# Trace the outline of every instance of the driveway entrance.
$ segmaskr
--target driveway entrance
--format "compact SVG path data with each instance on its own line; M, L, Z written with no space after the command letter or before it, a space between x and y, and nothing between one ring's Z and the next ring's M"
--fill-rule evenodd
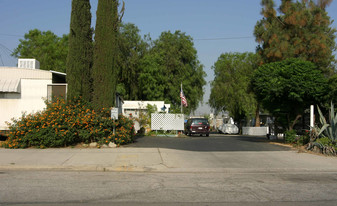
M136 139L136 142L125 147L132 147L155 148L162 148L182 150L193 151L224 151L222 152L229 151L287 151L291 150L291 148L274 144L265 137L244 136L238 135L209 134L211 135L209 137L201 136L190 136L179 137L159 136L150 136L140 137Z

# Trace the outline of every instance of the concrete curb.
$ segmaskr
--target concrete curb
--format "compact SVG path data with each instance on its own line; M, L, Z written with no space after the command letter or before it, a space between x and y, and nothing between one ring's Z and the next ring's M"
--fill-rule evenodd
M299 174L328 173L332 173L337 174L337 169L320 169L298 168L275 168L271 169L265 168L168 168L162 165L157 166L153 167L139 167L127 166L123 167L103 166L57 166L59 167L51 166L41 166L37 167L31 166L14 166L0 166L0 170L4 171L19 170L54 171L72 171L95 172L136 172L159 173L213 173L236 174Z

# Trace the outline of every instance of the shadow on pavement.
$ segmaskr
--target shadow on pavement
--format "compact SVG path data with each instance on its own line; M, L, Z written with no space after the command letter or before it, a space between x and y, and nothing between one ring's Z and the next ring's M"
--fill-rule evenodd
M291 150L291 148L278 145L270 144L271 140L269 140L265 137L244 136L238 135L233 135L213 134L208 137L202 136L189 136L179 137L157 136L145 136L136 138L135 143L124 146L125 147L148 148L162 148L182 150L193 151L203 151L207 152L212 151L277 151L287 151Z

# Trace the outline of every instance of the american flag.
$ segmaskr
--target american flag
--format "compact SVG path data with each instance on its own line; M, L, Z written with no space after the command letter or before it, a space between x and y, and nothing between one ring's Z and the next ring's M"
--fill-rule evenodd
M186 107L188 106L188 104L185 96L183 92L182 87L181 89L180 96L182 105Z

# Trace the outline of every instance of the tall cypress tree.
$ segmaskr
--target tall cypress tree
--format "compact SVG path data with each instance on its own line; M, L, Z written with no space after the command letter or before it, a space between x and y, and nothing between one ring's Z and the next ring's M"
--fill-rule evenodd
M72 7L70 28L69 41L69 50L67 58L67 71L68 93L68 97L71 98L77 96L82 96L86 101L91 101L92 91L92 85L91 72L93 59L92 55L93 55L92 33L91 24L91 14L90 10L91 8L89 0L72 0Z
M96 110L103 108L107 108L113 106L115 102L116 81L118 69L117 67L118 49L117 36L119 20L118 9L118 0L99 0L96 15L95 42L94 50L93 79L93 103Z

